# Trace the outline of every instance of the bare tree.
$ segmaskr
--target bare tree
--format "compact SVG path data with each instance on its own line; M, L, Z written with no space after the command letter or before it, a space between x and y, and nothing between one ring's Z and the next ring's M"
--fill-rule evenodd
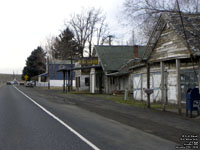
M106 17L104 15L104 18L103 16L99 25L99 27L97 27L97 45L101 45L99 44L103 45L105 40L108 36L109 34L110 36L109 27L108 29L108 24L105 23L105 21Z
M80 46L81 52L82 50L82 56L83 58L84 49L88 43L89 51L89 56L91 56L92 52L92 43L94 38L96 34L94 33L97 33L97 40L100 40L100 37L106 32L103 30L106 30L105 17L102 13L102 10L100 9L96 9L92 8L88 10L83 9L81 13L79 14L74 14L72 15L70 20L68 23L71 28L72 29L75 36L75 38L77 42ZM98 27L99 25L99 29Z
M152 27L154 26L157 21L158 18L162 12L176 12L177 10L176 0L125 0L124 7L124 13L128 19L128 22L138 28L142 29L146 38L150 36ZM180 6L182 12L193 13L197 13L199 12L200 4L199 0L179 0Z
M44 51L46 52L46 56L48 56L50 60L51 59L55 58L55 50L54 46L56 41L56 37L50 35L46 38L46 42L44 46L43 47Z

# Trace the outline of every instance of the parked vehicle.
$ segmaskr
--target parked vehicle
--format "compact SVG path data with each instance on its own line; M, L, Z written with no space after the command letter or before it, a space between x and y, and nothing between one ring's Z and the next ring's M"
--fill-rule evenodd
M12 82L11 81L7 81L7 85L12 85Z
M34 85L35 85L33 81L29 81L25 83L27 84L24 86L29 87L34 87Z
M14 79L13 84L17 84L16 85L20 83L16 80L15 81Z
M25 85L25 83L24 82L20 82L19 85Z

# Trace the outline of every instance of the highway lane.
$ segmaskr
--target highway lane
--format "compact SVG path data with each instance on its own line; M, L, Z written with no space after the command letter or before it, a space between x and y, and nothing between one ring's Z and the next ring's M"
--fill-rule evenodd
M5 86L0 89L0 149L3 150L48 150L52 149L52 150L75 149L73 150L82 149L92 149L75 135L54 119L47 114L43 112L40 108L35 105L15 89L11 86Z
M89 145L82 141L81 139L42 110L16 89L12 86L5 86L0 89L0 149L6 150L19 149L43 149L61 150L66 149L92 149ZM152 135L131 127L122 124L82 109L70 103L66 104L60 103L55 103L51 101L57 97L46 97L31 90L31 88L17 87L17 88L37 102L39 104L51 112L82 135L100 149L126 150L141 149L156 150L175 149L175 143Z

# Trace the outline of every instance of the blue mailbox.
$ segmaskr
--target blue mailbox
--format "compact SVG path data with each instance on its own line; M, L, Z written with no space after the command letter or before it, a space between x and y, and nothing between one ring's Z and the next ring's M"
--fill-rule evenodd
M192 117L192 111L197 111L198 116L199 114L200 102L200 98L199 89L197 88L190 89L192 88L188 89L186 96L186 114L188 117L188 111L190 111L190 117Z

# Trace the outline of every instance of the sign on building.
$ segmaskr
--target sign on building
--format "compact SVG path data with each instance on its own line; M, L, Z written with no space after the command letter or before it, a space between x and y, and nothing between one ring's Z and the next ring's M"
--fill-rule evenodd
M94 58L85 58L78 60L78 64L81 65L98 65L98 58L96 57L92 57Z

